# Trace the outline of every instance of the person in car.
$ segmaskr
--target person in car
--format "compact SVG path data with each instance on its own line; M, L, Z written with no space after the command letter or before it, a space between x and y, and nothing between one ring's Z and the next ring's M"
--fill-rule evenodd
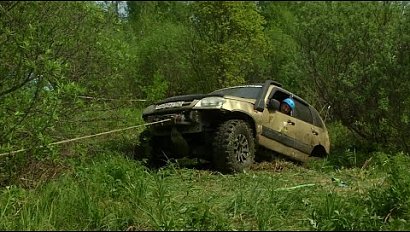
M291 116L293 115L293 112L295 108L295 104L293 100L291 98L287 98L285 99L281 102L280 109L281 112Z

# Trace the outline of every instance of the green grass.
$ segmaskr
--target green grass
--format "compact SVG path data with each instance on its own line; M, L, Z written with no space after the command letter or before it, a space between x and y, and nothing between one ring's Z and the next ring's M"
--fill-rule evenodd
M182 160L158 170L147 169L142 163L131 159L133 145L137 142L138 134L143 128L132 130L38 151L39 155L27 157L22 154L11 159L0 166L8 169L0 170L6 177L0 188L0 230L410 230L410 224L410 171L407 167L410 157L403 154L390 155L384 154L338 153L341 157L332 157L302 166L283 160L258 164L245 173L226 175L210 170L205 170ZM129 107L113 110L89 111L73 116L71 123L62 125L56 132L56 138L71 138L141 124L141 109ZM367 159L369 165L363 165ZM88 120L101 118L105 120Z
M409 229L408 214L406 210L390 218L389 222L384 223L384 216L375 214L377 206L373 205L368 193L376 191L380 193L372 200L381 204L387 199L389 188L386 178L386 171L375 168L366 170L356 169L345 169L337 170L323 169L327 161L321 161L307 168L284 161L278 161L276 167L281 166L281 169L273 168L273 164L260 164L263 168L233 175L223 175L217 172L181 167L176 162L158 170L149 170L140 163L129 159L120 152L106 152L81 159L71 159L71 171L64 172L57 178L43 183L34 188L24 188L20 186L8 186L0 191L0 230L200 230L358 230ZM348 186L341 186L331 178L345 181ZM397 194L392 199L403 197ZM408 178L401 183L409 183Z

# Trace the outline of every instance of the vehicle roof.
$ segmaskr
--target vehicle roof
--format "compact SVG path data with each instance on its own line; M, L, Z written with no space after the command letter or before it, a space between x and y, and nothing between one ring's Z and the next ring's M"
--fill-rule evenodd
M284 92L285 92L290 95L294 98L298 99L301 102L307 105L311 105L304 100L304 99L297 95L281 87L281 86L274 83L270 84L273 85L274 85L279 89ZM223 90L235 88L251 87L255 87L262 88L263 86L263 84L261 83L254 83L256 84L241 85L229 87L224 88L215 90L212 92Z
M213 92L223 90L235 88L239 88L250 87L263 87L263 85L261 84L250 84L248 85L242 85L229 87L218 89L211 92Z

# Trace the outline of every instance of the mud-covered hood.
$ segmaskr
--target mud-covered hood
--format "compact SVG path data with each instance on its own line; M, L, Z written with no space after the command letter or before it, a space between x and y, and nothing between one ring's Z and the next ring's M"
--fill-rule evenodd
M152 114L157 114L166 113L178 110L183 110L192 108L198 101L206 97L215 96L222 96L218 94L191 94L189 95L182 95L170 97L163 100L157 102L145 108L143 112L143 117Z
M181 95L168 98L157 102L145 108L143 112L143 117L148 115L155 114L170 113L175 111L186 110L190 109L200 100L206 97L210 97L214 96L223 97L227 99L238 101L245 102L253 104L255 103L256 99L249 99L232 96L219 94L192 94L190 95Z
M266 80L256 98L257 99L244 98L227 95L220 93L199 94L183 95L167 98L145 108L143 112L143 118L151 114L157 114L170 113L180 111L188 110L195 106L198 101L206 97L216 96L223 97L230 100L231 108L236 106L236 104L231 104L236 101L245 102L253 105L254 109L260 112L264 110L265 105L265 101L264 99L266 95L270 85L276 85L280 87L281 85L274 81L270 80Z

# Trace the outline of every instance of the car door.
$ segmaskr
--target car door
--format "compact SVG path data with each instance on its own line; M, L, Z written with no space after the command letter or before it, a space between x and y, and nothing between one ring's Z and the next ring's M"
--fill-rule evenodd
M293 139L293 143L292 147L295 149L308 155L310 155L314 147L318 142L318 130L314 128L313 121L313 117L308 104L300 99L296 97L293 99L295 103L295 107L293 116L290 120L292 123L292 127L288 127L289 134Z
M262 124L262 139L260 139L260 144L270 149L283 154L288 155L292 155L292 151L295 144L294 137L295 139L295 121L293 117L283 113L278 110L278 108L267 106L265 109L264 113L267 114L267 119ZM275 87L269 95L270 96L266 99L269 103L273 98L277 105L282 101L287 98L291 96L291 94L281 89Z

